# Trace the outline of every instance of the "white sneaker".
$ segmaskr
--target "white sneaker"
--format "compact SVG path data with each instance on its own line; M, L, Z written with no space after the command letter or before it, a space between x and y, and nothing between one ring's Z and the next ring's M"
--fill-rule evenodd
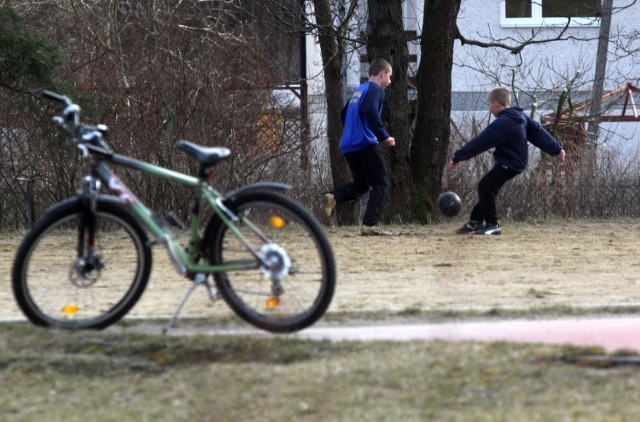
M394 234L381 228L379 225L371 226L362 225L360 231L363 236L391 236Z
M496 225L487 225L479 228L474 231L475 236L476 235L501 235L501 228L499 224L494 224Z

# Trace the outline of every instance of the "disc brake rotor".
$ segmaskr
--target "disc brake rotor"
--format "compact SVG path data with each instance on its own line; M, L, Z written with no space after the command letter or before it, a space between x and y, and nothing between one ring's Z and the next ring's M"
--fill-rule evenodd
M90 264L83 258L78 258L74 263L69 270L69 278L72 284L78 287L82 287L83 288L88 287L96 283L100 277L103 265L98 255L94 256L94 263Z

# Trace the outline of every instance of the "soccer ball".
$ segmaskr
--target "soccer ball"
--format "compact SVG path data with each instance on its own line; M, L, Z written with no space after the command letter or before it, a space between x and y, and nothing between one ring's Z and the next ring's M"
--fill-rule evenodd
M453 192L449 191L441 194L438 198L436 204L440 212L445 216L452 217L456 215L460 212L461 208L461 200L459 196Z

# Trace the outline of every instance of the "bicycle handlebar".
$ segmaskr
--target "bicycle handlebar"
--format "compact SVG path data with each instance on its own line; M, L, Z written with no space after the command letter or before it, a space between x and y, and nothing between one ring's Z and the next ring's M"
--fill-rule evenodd
M64 104L68 106L73 104L71 100L66 96L61 95L51 91L45 90L44 89L39 92L42 97L50 99Z
M103 150L110 151L103 137L108 131L107 127L101 124L94 126L82 124L80 121L80 107L72 101L69 97L47 90L42 90L38 93L43 97L66 105L65 109L63 112L63 117L57 116L53 119L56 123L72 137L77 145L83 152L84 157L88 155L87 144L96 146Z

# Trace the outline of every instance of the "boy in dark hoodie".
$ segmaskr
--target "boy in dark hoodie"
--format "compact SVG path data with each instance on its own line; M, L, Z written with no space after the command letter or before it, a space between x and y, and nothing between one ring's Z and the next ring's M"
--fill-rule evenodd
M470 220L457 231L458 234L501 235L496 206L496 197L501 187L508 181L524 171L528 163L528 141L545 152L553 156L558 156L564 162L565 152L559 142L554 139L541 125L524 114L522 109L515 107L510 107L510 94L507 89L501 87L493 89L488 95L487 100L491 114L496 118L486 129L455 152L449 164L450 170L456 170L458 162L470 159L494 147L494 166L480 181L478 185L478 201L471 212Z

